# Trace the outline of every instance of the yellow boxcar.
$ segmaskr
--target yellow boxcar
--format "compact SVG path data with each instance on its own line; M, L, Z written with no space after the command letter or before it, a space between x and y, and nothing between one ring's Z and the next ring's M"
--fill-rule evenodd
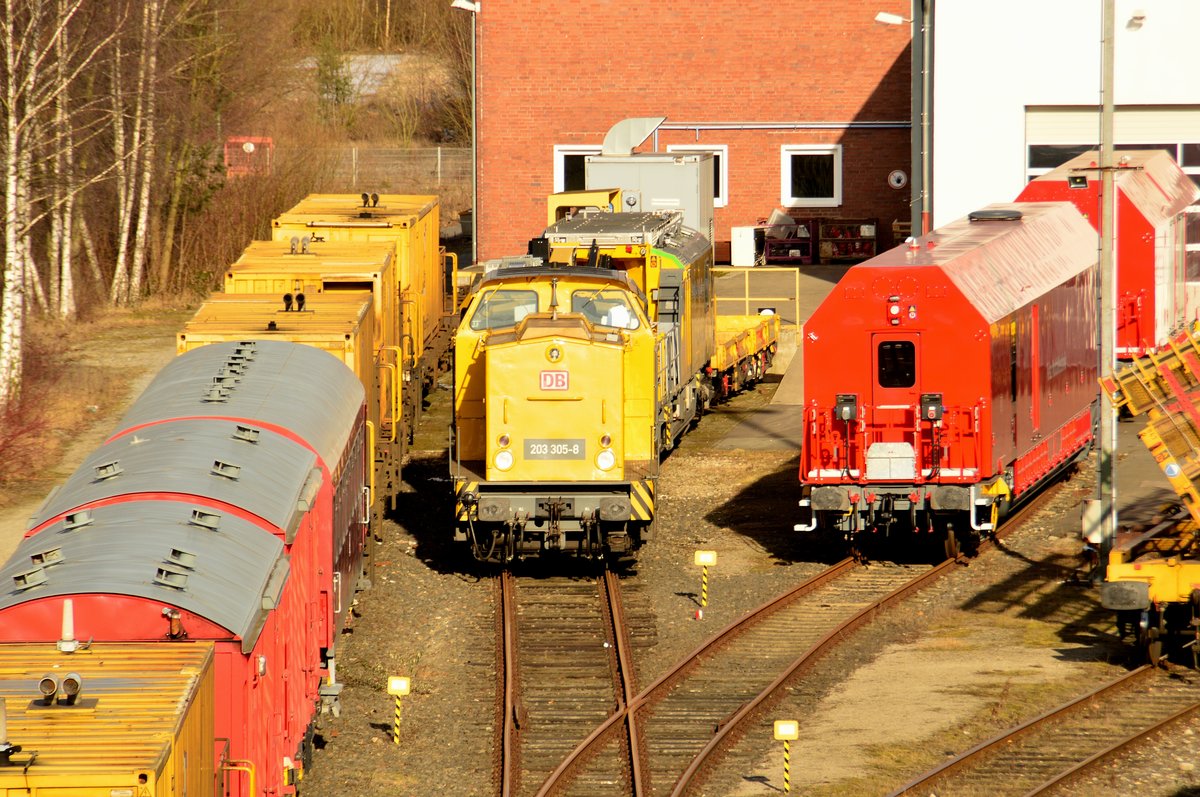
M0 645L0 716L6 716L7 736L0 741L9 745L8 762L0 762L0 797L178 797L217 794L213 648L210 642L94 643L73 653L60 652L53 643L13 643ZM47 704L38 686L45 680L52 681L56 696ZM72 683L80 686L71 703L66 696Z
M306 300L303 310L286 310L278 294L215 293L209 296L177 336L177 352L181 354L204 345L231 341L275 339L310 345L330 353L346 364L363 383L373 436L372 527L377 533L385 498L393 501L400 488L400 473L407 446L403 408L399 403L402 376L394 364L378 362L372 294L366 291L319 293Z
M303 294L307 302L317 295L367 291L374 295L373 310L379 346L384 347L396 355L400 344L399 308L395 282L395 258L393 246L385 242L369 244L321 243L300 247L293 253L290 244L276 241L254 241L226 271L223 291L230 293L273 295L282 302L284 294Z
M308 237L313 245L325 242L387 242L394 245L396 258L396 291L401 301L402 335L406 352L412 356L409 366L421 375L422 383L429 384L446 355L452 326L442 323L446 315L446 266L439 242L440 206L437 196L389 194L377 195L313 194L273 220L273 239L290 243Z

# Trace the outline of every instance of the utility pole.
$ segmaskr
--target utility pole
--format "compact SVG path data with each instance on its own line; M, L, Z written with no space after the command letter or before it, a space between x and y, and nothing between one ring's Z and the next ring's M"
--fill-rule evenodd
M1101 174L1099 279L1100 283L1100 376L1109 374L1115 369L1115 305L1113 159L1114 139L1114 55L1115 17L1114 0L1102 0L1102 104L1101 108L1099 169ZM1105 574L1116 535L1117 517L1115 472L1116 436L1116 417L1112 403L1105 391L1101 391L1100 424L1100 450L1098 464L1098 482L1101 518L1100 574Z

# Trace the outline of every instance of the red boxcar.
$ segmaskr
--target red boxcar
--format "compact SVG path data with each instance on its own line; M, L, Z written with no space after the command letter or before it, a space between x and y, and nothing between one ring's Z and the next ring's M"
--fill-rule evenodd
M364 390L352 371L326 352L304 345L270 341L210 345L181 356L166 366L131 408L115 432L41 507L26 538L0 572L0 643L95 639L104 641L211 640L215 643L214 759L228 774L227 794L237 797L291 794L309 753L318 705L337 699L334 644L362 569L367 522ZM64 614L72 616L71 631L63 634Z
M1117 202L1115 208L1115 350L1117 358L1132 358L1163 346L1172 331L1196 317L1195 308L1186 307L1183 211L1200 197L1199 189L1165 151L1160 150L1119 152L1113 181ZM1099 153L1087 152L1027 184L1017 201L1072 201L1098 232L1101 219Z
M805 411L801 458L802 510L812 510L798 530L838 529L856 542L859 534L903 528L945 534L948 546L956 549L958 537L990 529L1007 500L1018 498L1090 445L1097 392L1097 257L1095 233L1075 208L1068 203L1012 203L995 205L850 268L803 328Z

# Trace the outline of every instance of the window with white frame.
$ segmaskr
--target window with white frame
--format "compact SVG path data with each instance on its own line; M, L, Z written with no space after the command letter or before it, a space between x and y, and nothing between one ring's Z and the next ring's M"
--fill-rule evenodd
M586 157L590 155L597 155L601 153L601 145L554 145L554 192L581 190L586 189L585 171Z
M707 152L713 154L714 200L714 207L723 207L728 205L728 145L696 144L698 145L667 145L667 152Z
M824 207L839 206L842 201L842 145L783 145L781 149L781 204L785 207Z

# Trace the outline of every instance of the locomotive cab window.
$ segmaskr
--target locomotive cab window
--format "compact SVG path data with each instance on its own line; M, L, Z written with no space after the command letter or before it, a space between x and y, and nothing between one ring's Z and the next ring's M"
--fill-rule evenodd
M514 326L530 313L537 312L537 295L535 291L497 289L486 293L482 296L470 321L470 328L476 331Z
M572 293L572 312L583 314L594 325L613 327L631 330L639 328L639 321L636 310L630 305L627 294L620 290L597 289L599 290L579 290Z
M915 344L910 341L886 341L879 344L878 353L878 372L877 377L880 388L907 388L915 385Z

